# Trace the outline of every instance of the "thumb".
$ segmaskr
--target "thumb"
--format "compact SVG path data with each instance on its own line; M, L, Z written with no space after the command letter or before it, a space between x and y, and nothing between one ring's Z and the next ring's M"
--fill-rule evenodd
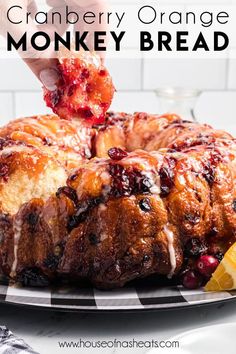
M43 58L33 59L25 58L24 60L29 67L36 76L47 89L51 91L55 90L60 79L60 75L57 69L58 60L56 59L47 59Z

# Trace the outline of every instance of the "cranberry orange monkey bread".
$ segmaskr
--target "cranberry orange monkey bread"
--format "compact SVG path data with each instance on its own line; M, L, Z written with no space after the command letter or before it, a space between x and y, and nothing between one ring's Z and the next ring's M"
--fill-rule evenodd
M45 90L45 98L49 106L60 116L41 116L19 119L0 129L0 265L2 273L27 285L45 285L55 280L66 279L80 283L80 279L86 279L99 288L109 288L120 287L132 280L154 274L179 278L187 288L196 288L206 282L236 237L236 201L235 170L236 143L230 134L215 130L209 126L188 122L173 114L159 116L142 113L129 114L121 113L105 113L111 102L114 90L109 74L94 58L94 54L83 53L76 57L60 59L58 66L62 78L54 92Z
M65 51L61 51L57 67L60 77L57 87L54 91L50 91L44 87L44 97L47 105L57 114L62 118L68 119L75 118L79 118L83 119L89 124L99 124L104 122L106 112L109 108L115 91L111 77L106 68L102 65L100 57L93 52L79 51L81 52Z
M27 285L45 285L52 281L65 278L78 282L82 279L87 279L100 288L120 287L131 280L153 274L160 274L172 277L181 276L186 287L196 287L205 283L225 252L235 240L236 227L235 140L227 133L214 130L209 126L185 122L175 115L152 115L137 113L133 115L108 113L104 125L94 128L88 128L76 120L67 121L54 116L26 118L12 122L1 129L1 169L0 192L1 207L0 228L1 233L0 264L4 274Z

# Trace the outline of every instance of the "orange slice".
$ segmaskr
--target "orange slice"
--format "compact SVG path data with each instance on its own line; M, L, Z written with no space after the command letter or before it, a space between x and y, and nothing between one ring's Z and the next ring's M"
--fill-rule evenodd
M231 247L226 253L223 259L213 274L211 278L206 285L205 288L206 291L216 291L229 290L236 289L236 243L234 243Z

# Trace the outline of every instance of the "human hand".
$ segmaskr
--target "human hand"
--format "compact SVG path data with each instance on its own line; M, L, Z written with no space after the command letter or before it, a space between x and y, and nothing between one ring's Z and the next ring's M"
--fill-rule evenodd
M1 0L1 6L0 11L3 19L0 33L10 31L14 38L19 40L26 31L28 35L40 31L44 31L52 37L52 33L56 32L60 35L64 34L68 27L63 18L65 11L65 6L69 6L70 11L76 11L82 13L87 11L100 12L104 12L107 8L106 0L47 0L47 3L51 8L48 13L48 19L50 19L53 12L57 12L61 14L62 20L62 24L48 22L47 24L37 25L33 19L38 10L37 9L36 1L32 0ZM41 55L37 52L33 51L28 51L28 53L22 52L20 53L23 59L36 76L42 83L47 88L52 91L55 90L57 83L60 78L57 69L58 60L55 58L56 56L54 51L49 49L46 54ZM21 8L22 13L31 13L28 19L27 28L25 23L15 25L7 22L7 11L12 6L17 6L18 4ZM75 24L74 30L84 31L83 25ZM91 32L96 31L96 24L91 27ZM104 25L99 25L99 30L105 30Z

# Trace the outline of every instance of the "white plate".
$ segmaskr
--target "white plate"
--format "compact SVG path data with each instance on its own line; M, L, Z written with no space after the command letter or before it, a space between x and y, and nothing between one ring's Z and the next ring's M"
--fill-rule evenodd
M146 281L142 283L137 283L133 286L127 287L110 291L100 291L90 287L62 286L56 286L45 288L36 288L5 285L0 285L0 303L12 303L18 305L41 307L64 310L87 311L130 311L149 310L153 309L158 310L197 306L213 304L236 300L236 291L226 292L206 292L202 289L192 290L187 290L180 286L159 286L155 283L149 283Z
M179 349L175 348L169 349L168 353L170 352L176 354L236 354L236 323L228 323L226 324L222 324L203 327L183 333L177 336L171 338L170 341L179 341ZM147 353L150 354L156 354L155 350L152 350ZM167 353L167 350L164 349L163 353Z

